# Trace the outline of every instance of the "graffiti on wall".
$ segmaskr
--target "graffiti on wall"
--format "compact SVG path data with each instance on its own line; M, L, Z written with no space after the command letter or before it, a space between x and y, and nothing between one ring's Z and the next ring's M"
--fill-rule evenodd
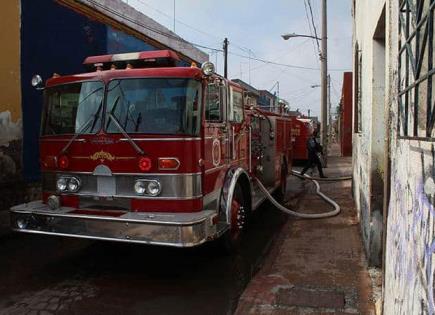
M398 153L403 157L398 163L392 176L393 190L392 198L389 209L387 243L387 279L396 279L396 281L387 280L386 313L393 312L397 314L419 313L434 314L435 306L433 290L434 286L434 261L433 257L435 253L435 185L434 181L435 171L434 165L435 157L435 145L430 148L426 144L425 148L410 146L409 151L401 147ZM405 164L413 160L413 176L404 176ZM389 295L394 291L394 296ZM410 296L409 291L414 293Z

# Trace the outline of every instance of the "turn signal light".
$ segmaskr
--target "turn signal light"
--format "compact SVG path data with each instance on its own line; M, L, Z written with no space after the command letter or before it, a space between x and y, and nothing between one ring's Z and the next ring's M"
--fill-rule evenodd
M138 162L139 168L140 170L145 172L150 170L152 166L152 162L150 158L146 157L141 157L139 160L139 164Z
M175 170L179 168L180 164L179 160L175 158L159 158L158 162L159 170Z
M59 157L58 162L58 167L62 169L64 169L68 168L69 164L69 160L67 156L63 155L64 156Z

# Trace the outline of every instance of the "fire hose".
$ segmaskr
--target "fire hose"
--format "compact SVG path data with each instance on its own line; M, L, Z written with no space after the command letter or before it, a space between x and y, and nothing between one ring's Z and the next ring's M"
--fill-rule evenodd
M348 180L352 178L351 176L331 178L318 178L307 176L304 176L315 184L316 188L316 194L320 196L321 198L334 207L334 210L328 212L317 214L313 214L303 213L297 212L285 207L275 200L269 192L264 186L258 178L255 178L257 183L261 190L275 207L287 214L301 218L308 219L314 219L325 218L335 216L340 213L341 209L339 205L333 200L321 192L319 184L317 180L326 180L333 181L344 180ZM299 177L305 177L298 172L292 171L293 174Z

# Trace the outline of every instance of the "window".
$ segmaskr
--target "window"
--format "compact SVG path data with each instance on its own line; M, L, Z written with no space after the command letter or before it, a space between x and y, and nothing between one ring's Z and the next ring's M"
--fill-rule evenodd
M121 133L120 126L128 133L198 135L200 127L200 107L198 103L201 98L201 86L200 82L190 79L153 79L126 79L114 80L109 83L107 88L105 129L109 133Z
M433 51L434 45L433 31L434 27L434 8L433 1L400 0L399 9L399 46L398 69L398 137L404 139L413 139L431 141L435 141L435 130L434 126L435 122L435 94L433 90L433 76L435 72L433 65L435 61L435 56Z
M102 82L96 81L92 82L87 82L67 84L47 88L46 93L42 125L42 135L52 135L82 133L86 134L95 133L101 129L101 121L102 103L104 91L104 86Z
M223 108L222 104L223 104L222 90L218 84L212 83L208 85L207 90L205 110L205 120L213 122L221 122L223 119L223 114L222 110Z
M230 115L229 119L234 122L241 123L243 120L243 98L242 93L238 91L231 88L230 98Z

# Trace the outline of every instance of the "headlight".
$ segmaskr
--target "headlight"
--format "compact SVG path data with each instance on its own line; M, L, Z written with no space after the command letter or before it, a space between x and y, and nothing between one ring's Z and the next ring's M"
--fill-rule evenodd
M69 178L69 179L67 187L69 192L77 192L79 190L80 186L80 181L79 179L75 177L74 177Z
M67 185L68 183L67 178L63 177L62 177L57 180L57 185L56 183L57 190L62 192L66 190L67 189Z
M136 181L135 186L134 184L134 189L137 194L141 195L145 194L146 190L146 187L145 182L141 181Z
M72 193L76 192L80 189L81 185L79 178L71 176L63 176L59 178L58 178L56 186L57 186L57 190L60 192L72 192Z
M161 186L159 181L155 180L152 180L140 179L135 182L134 189L137 195L144 195L155 196L159 195L161 191Z
M149 181L147 187L147 193L152 196L156 196L160 194L161 190L161 186L159 182L154 180L153 181Z
M202 71L205 76L210 76L215 73L215 68L214 64L208 61L207 61L203 63L202 67Z

